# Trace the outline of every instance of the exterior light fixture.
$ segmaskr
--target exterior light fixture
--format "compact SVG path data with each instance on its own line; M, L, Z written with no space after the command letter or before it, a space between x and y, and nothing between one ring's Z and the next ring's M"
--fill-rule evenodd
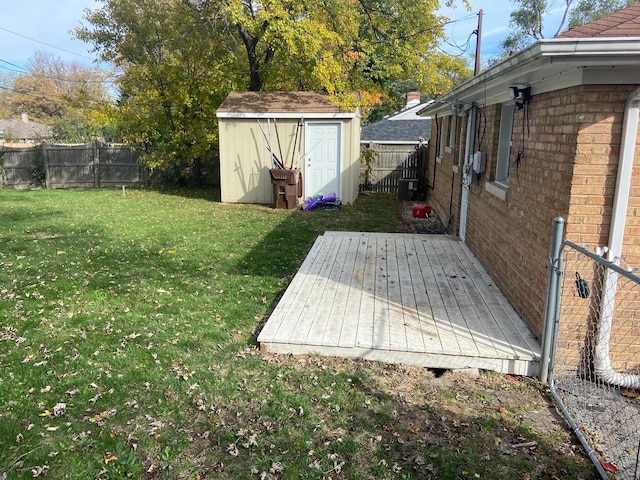
M511 94L511 98L515 100L516 107L521 110L525 105L529 103L531 98L531 87L529 86L522 88L515 86L511 86L509 89Z

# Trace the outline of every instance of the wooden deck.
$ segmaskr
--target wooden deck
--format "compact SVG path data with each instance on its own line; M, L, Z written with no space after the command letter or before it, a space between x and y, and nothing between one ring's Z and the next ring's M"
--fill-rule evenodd
M258 337L261 349L270 352L348 357L449 369L476 368L521 375L535 375L539 373L540 346L465 244L454 238L438 235L387 234L343 232L328 232L318 238Z

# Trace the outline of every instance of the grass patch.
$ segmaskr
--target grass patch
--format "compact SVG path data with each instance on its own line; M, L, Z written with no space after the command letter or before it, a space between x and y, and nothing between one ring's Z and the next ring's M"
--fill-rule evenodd
M521 478L533 472L546 479L541 463L563 478L595 478L589 465L566 436L548 443L538 434L539 449L507 455L500 447L534 433L518 419L518 411L529 411L546 402L539 390L486 372L476 381L454 379L455 388L437 386L426 369L327 358L260 355L256 346L256 332L292 278L316 238L326 230L403 231L401 205L390 195L370 194L338 212L281 212L265 206L220 204L218 192L206 190L168 191L129 190L125 198L117 189L0 191L0 369L0 478L18 479L45 476L70 479L186 478L476 478Z

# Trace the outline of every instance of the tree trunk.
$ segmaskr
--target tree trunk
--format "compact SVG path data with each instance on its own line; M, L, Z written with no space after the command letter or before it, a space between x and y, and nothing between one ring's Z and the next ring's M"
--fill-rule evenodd
M262 83L260 76L259 61L257 57L256 48L258 41L258 39L250 35L241 24L237 24L236 26L245 46L249 62L250 76L249 91L261 91Z

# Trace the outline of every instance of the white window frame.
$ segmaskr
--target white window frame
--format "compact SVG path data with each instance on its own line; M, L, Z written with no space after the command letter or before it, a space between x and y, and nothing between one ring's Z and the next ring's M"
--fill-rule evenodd
M447 146L449 147L453 147L455 145L456 139L457 119L457 115L453 115L450 117L449 134Z
M512 145L513 123L514 125L515 103L502 104L501 110L500 127L498 146L498 150L494 183L503 188L508 188L509 180L509 169Z
M450 121L450 117L442 117L440 120L441 123L440 128L440 138L438 139L439 143L439 154L437 159L438 163L441 163L443 158L446 146L447 132L447 127Z

